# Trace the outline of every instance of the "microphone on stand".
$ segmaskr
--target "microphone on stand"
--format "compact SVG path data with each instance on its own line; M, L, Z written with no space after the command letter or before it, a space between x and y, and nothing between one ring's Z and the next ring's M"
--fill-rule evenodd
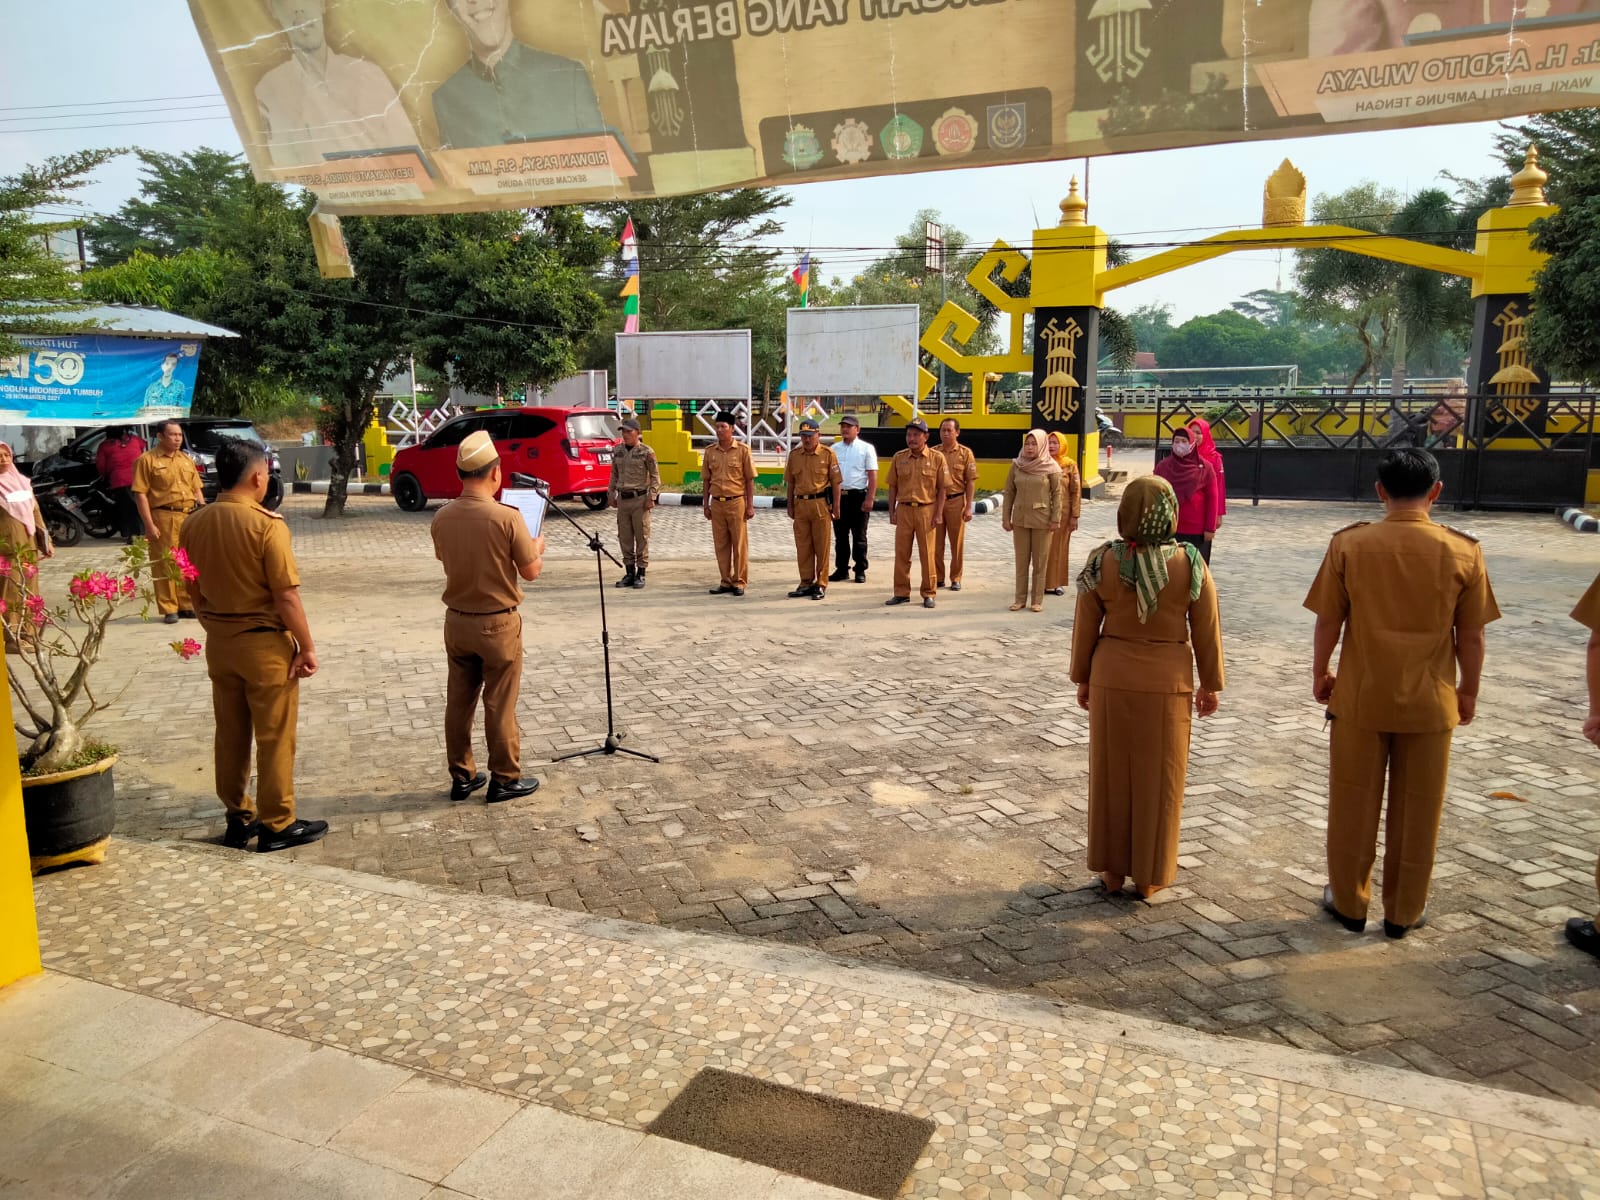
M547 498L550 496L551 486L548 481L523 473L513 473L510 478L513 486L520 488L529 488L544 494Z

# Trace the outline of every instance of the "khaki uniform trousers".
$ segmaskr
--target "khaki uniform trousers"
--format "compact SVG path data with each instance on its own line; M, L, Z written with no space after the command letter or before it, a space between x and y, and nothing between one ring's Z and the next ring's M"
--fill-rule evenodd
M155 567L153 582L159 613L164 614L190 609L187 594L180 595L180 585L173 583L167 574L169 568L171 551L180 545L180 533L187 514L180 512L152 507L151 516L160 537L150 545L150 558Z
M215 716L214 765L215 788L229 815L247 821L255 819L276 833L295 821L294 780L299 681L290 674L295 651L294 639L286 632L267 629L250 630L207 623L205 653ZM253 803L248 794L253 741L257 758L257 792Z
M1046 581L1047 567L1053 533L1047 528L1025 528L1014 526L1012 531L1015 559L1014 603L1042 604Z
M830 501L826 499L796 500L792 524L796 548L800 584L814 584L822 590L827 589L832 536L832 510Z
M936 596L937 588L933 551L934 505L909 506L901 503L895 511L895 524L896 539L893 587L895 596L910 597L910 567L912 546L915 541L921 569L920 593L923 598Z
M944 506L944 525L934 527L935 562L937 582L941 585L948 582L962 582L964 569L964 543L967 523L964 519L966 508L966 498L964 494L958 497L946 500ZM945 550L947 540L949 544L949 569L946 573Z
M741 495L725 499L713 497L709 502L715 549L722 586L745 587L748 581L748 531L745 519L745 497Z
M651 512L647 506L649 496L638 496L631 498L619 497L617 512L618 535L625 567L631 569L636 567L647 568L649 560L648 542L651 530Z
M516 714L522 667L522 619L519 611L482 615L466 614L447 609L443 636L448 657L445 733L448 768L453 779L469 780L477 773L472 747L472 732L478 700L482 695L490 774L502 783L520 780L520 731Z
M1342 718L1331 722L1327 850L1329 879L1336 908L1346 917L1359 918L1367 915L1380 816L1384 815L1384 792L1386 772L1388 787L1382 891L1385 921L1409 927L1421 917L1427 901L1446 788L1452 732L1392 733L1362 729Z

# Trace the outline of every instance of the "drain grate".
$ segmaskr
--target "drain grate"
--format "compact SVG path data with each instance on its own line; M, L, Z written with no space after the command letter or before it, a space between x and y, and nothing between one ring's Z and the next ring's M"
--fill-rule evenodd
M707 1067L695 1076L648 1128L651 1133L843 1189L889 1200L897 1194L932 1134L933 1122Z

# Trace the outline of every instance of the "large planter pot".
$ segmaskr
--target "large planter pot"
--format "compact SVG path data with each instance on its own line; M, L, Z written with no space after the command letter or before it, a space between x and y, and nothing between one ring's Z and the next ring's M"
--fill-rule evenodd
M116 754L88 766L72 770L22 779L25 821L32 873L74 864L94 864L103 861L115 820L113 770Z

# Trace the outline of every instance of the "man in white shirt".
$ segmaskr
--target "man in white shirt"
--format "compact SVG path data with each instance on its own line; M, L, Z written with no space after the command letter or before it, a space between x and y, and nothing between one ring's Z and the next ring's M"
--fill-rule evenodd
M868 564L867 527L876 497L879 471L878 456L873 445L860 437L860 422L855 415L847 413L841 417L841 438L831 446L841 473L840 516L834 521L835 569L828 579L833 583L849 578L852 553L854 558L854 583L864 583Z
M266 149L274 167L321 165L326 154L417 147L420 142L384 70L369 61L336 53L327 46L324 29L325 0L267 0L270 10L287 35L291 50L290 58L264 75L254 91L266 129Z

